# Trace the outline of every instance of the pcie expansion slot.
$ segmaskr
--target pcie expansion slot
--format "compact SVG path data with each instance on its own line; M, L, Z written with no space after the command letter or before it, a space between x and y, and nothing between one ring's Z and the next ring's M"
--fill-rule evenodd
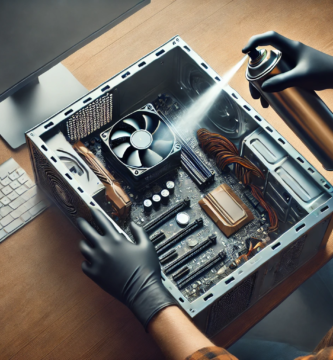
M164 212L149 222L144 225L143 228L148 232L152 230L154 228L158 226L171 217L183 209L184 209L190 206L190 200L187 196L183 201L178 203L174 205Z
M204 241L195 246L194 248L177 259L170 264L166 266L163 270L165 274L168 274L172 272L189 261L197 255L206 249L215 244L216 244L216 235L214 234L215 235L211 235Z
M188 225L183 229L179 231L168 239L163 242L156 247L156 251L158 255L159 255L170 248L171 247L189 234L196 230L197 229L203 226L203 219L200 217Z
M197 277L201 276L204 273L212 267L218 264L220 261L225 259L226 255L226 254L224 250L220 251L217 255L207 262L198 268L193 272L191 273L182 280L177 283L177 285L179 289L183 289L185 287Z

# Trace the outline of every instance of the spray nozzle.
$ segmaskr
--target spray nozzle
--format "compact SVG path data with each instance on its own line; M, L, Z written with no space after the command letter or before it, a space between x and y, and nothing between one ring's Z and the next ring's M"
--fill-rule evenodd
M252 50L248 53L248 55L251 59L251 61L255 62L257 58L261 55L259 51L256 48Z
M250 58L249 66L257 66L263 61L267 54L267 53L266 49L261 49L259 50L255 48L248 53L248 55Z

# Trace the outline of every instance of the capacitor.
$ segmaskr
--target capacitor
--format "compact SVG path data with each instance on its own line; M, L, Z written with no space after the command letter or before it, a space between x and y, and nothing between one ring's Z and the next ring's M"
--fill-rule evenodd
M175 185L173 181L167 181L166 186L166 187L170 194L173 194L174 193Z
M190 220L190 216L185 212L181 212L176 215L176 220L178 224L179 225L183 227L188 225Z
M169 200L169 196L170 194L168 190L164 189L161 192L161 196L162 202L163 204L167 204Z
M157 208L160 206L161 202L161 197L159 195L155 194L156 195L153 195L152 199L153 205L156 209Z
M151 200L147 199L146 200L145 199L143 203L144 207L144 211L146 212L150 212L152 210L153 204Z

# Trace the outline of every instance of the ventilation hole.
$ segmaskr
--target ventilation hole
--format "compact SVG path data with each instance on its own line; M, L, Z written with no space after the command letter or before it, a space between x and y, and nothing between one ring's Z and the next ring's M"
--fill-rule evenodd
M322 213L329 209L329 206L328 205L324 207L320 210Z
M263 120L258 116L256 115L254 116L256 120L261 121Z
M300 157L297 158L297 159L300 163L304 163L304 160Z
M156 53L156 56L159 56L163 54L164 52L165 54L165 50L163 49Z
M274 131L269 127L267 125L266 129L270 132L272 133Z
M179 300L183 303L184 303L184 299L183 298L179 298Z
M143 63L142 61L139 65L138 63L138 67L142 67L147 64L146 63L144 60Z
M324 179L320 179L320 180L324 185L325 181Z
M278 141L284 145L285 145L285 141L281 138L279 138Z
M214 78L218 81L221 81L221 79L217 76Z
M165 281L164 277L162 275L161 277L162 281Z
M107 91L106 90L110 89L110 86L108 85L104 87L100 90L103 92Z
M313 174L314 173L316 172L311 168L308 168L308 171Z
M235 93L232 93L232 96L237 99L238 99L238 98Z
M184 47L189 53L191 50L188 46L184 46Z
M246 110L251 111L251 108L246 105L243 106Z
M48 151L48 150L45 145L42 145L41 147L44 151Z
M225 281L225 284L228 284L235 280L234 277L232 277L228 279Z
M63 114L66 116L73 112L73 109L69 109L68 111Z
M72 180L72 178L68 173L64 174L66 175L68 179Z
M204 299L204 301L206 301L214 296L213 295L212 293L208 294Z
M303 224L302 224L295 229L297 233L299 231L306 226L304 222Z
M330 189L330 186L327 184L326 184L323 186L327 189Z
M95 203L91 201L90 204L90 205L95 206Z
M126 73L124 73L121 77L124 79L131 74L130 73L128 70Z
M289 202L290 198L291 198L289 193L285 192L284 191L283 196L286 202Z
M88 98L84 100L83 99L83 103L86 103L92 100L92 98L90 97Z
M243 270L239 270L238 275L239 273L239 275L243 273Z
M55 124L52 122L50 122L43 127L46 129L47 129Z
M280 246L282 244L279 242L277 243L271 247L272 249L273 250L274 250Z
M202 67L206 69L208 69L208 67L205 63L201 63Z
M51 160L56 163L57 161L52 155Z

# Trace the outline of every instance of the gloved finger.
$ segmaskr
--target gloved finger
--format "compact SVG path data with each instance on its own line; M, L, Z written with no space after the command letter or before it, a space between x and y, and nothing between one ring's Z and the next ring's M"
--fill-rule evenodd
M249 88L251 95L253 99L259 99L261 95L259 91L250 83L249 84Z
M81 240L79 246L80 250L82 254L89 262L89 263L93 264L94 258L94 252L92 248L83 240Z
M265 81L262 85L262 90L266 92L278 92L290 87L296 86L298 84L299 78L298 73L297 75L297 70L296 68L294 69L278 75L276 75Z
M294 52L294 41L287 38L273 31L269 31L265 33L252 36L248 42L242 50L243 53L247 53L252 50L259 46L265 46L270 45L283 52L291 54Z
M261 96L260 101L263 108L268 108L269 106L269 104L263 96Z
M77 224L80 230L83 234L88 240L92 245L92 246L96 247L98 244L98 239L100 238L100 234L84 219L82 218L78 218L77 220Z
M104 233L104 234L109 234L111 239L118 239L120 236L120 234L112 223L109 218L108 218L99 210L92 208L91 207L91 211L94 218Z
M83 261L81 266L82 270L89 278L94 279L94 274L92 265L87 262L88 261Z
M130 227L131 233L132 233L136 243L138 245L147 243L150 241L146 232L142 227L133 222L130 223Z

